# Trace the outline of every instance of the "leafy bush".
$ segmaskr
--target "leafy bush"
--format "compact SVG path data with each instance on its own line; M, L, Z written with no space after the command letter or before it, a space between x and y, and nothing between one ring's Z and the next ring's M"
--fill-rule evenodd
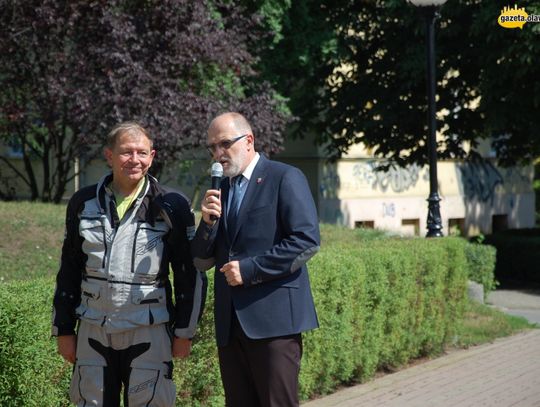
M50 324L52 297L54 289L54 280L49 278L26 281L17 281L0 285L0 372L0 406L13 407L52 407L69 406L68 393L72 365L62 361L61 357L56 353L56 340L50 336L51 329ZM178 392L177 406L190 406L223 405L223 399L217 359L217 353L213 338L213 321L211 312L206 312L201 323L199 332L194 342L191 356L186 361L175 361L174 377ZM212 297L212 287L208 297Z
M496 260L496 251L495 247L488 245L470 244L465 246L465 252L468 265L469 275L469 279L475 282L482 284L484 288L484 297L486 298L490 291L494 290L498 284L494 276L494 272Z
M507 283L530 284L540 284L540 242L540 228L529 229L509 230L496 233L486 236L484 243L494 246L497 250L495 270L495 276L502 284Z
M71 365L62 362L56 351L55 343L50 338L50 323L53 286L52 280L37 279L30 281L0 284L0 367L0 405L12 407L21 406L29 407L58 406L68 406L67 394Z
M470 243L458 238L422 239L406 239L388 238L323 225L323 237L334 234L334 240L324 240L322 251L310 261L310 275L321 328L304 334L304 354L300 378L302 399L330 392L343 383L370 379L378 369L399 367L415 357L440 353L459 333L461 320L466 301L466 283L472 262L467 258ZM56 352L54 339L50 339L50 313L54 283L52 278L0 283L0 406L68 406L67 393L71 366L63 362ZM210 283L206 310L189 359L175 363L175 380L178 392L177 406L220 406L224 404L214 339L212 313L213 289Z
M301 372L301 394L303 398L318 394L328 393L343 383L366 380L372 377L377 369L398 367L415 357L440 353L445 344L454 340L459 331L461 319L466 302L467 263L464 247L469 244L458 238L430 239L366 239L359 238L336 244L330 243L310 262L312 282L321 328L304 335L304 355Z

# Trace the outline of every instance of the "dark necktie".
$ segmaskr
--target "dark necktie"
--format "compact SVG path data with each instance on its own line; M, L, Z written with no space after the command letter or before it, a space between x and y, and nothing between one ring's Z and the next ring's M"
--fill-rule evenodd
M238 212L242 195L241 191L242 187L242 184L244 177L241 175L234 177L231 183L231 187L230 192L231 196L230 205L227 216L227 221L228 229L231 234L235 232Z

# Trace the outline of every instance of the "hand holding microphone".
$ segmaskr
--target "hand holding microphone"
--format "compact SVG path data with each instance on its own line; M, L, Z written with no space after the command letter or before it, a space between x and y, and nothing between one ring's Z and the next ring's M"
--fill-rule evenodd
M202 203L201 204L201 209L204 221L208 224L212 224L221 216L221 204L219 192L221 180L223 173L223 166L218 161L211 166L211 189L206 192Z

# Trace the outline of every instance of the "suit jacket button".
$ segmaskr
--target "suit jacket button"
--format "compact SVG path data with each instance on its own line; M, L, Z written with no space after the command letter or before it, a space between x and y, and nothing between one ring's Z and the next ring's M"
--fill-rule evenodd
M229 253L229 258L233 258L236 254L235 252L231 250Z

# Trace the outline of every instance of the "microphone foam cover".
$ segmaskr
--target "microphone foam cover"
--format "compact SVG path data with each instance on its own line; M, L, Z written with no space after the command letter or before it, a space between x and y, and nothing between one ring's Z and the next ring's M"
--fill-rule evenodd
M222 177L223 175L223 168L221 164L222 163L216 162L212 164L211 169L211 176L214 177Z

